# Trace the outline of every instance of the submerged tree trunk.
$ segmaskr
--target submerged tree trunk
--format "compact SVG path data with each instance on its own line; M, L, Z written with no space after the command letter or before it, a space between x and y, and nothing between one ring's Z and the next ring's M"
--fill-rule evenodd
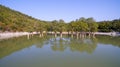
M43 33L44 32L40 31L39 37L43 37Z
M79 34L80 39L81 38L82 38L83 35L81 31Z
M68 35L69 37L70 33L68 30Z
M40 32L39 37L42 37Z
M71 36L73 39L73 31L71 31Z
M62 38L62 32L60 32L60 38Z
M91 32L89 32L88 34L89 38L91 36Z
M45 37L46 35L47 37L47 31L46 31L43 33Z
M84 38L84 32L82 32L82 38Z
M42 38L44 36L42 31L41 34Z
M77 30L76 35L77 40L78 38L78 34L79 34Z
M86 39L86 32L84 32L84 36Z
M34 37L32 36L34 35L32 31L31 34L32 32L31 36Z
M28 32L27 37L27 39L30 39L30 34Z
M54 32L55 39L57 36L57 32Z
M92 32L92 36L95 37L95 32Z

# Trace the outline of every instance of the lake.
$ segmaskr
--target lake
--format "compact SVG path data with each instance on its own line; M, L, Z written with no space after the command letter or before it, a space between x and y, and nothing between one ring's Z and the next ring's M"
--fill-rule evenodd
M35 36L29 39L28 40L26 36L22 36L24 37L13 38L5 40L0 40L0 67L120 67L120 37L101 36L97 36L94 38L88 38L90 37L84 38L73 38L65 36L62 38L59 37L55 38L52 36L51 36L40 38L37 36Z

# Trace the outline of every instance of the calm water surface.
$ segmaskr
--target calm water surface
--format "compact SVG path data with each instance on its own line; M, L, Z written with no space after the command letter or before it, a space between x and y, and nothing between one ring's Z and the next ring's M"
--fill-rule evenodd
M62 38L58 37L56 38L52 37L48 37L40 38L37 36L35 36L30 39L29 40L25 37L14 38L6 40L1 40L0 43L0 67L120 67L120 37L99 36L98 36L95 38L78 38L80 39L65 37Z

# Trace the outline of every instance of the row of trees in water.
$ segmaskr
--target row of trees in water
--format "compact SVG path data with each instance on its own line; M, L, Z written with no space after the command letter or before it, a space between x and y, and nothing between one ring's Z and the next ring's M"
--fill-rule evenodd
M59 32L61 37L62 37L62 33L65 31L69 34L71 34L72 38L74 33L75 33L77 37L80 36L81 37L86 35L86 32L89 32L89 35L92 33L97 31L98 29L98 25L94 20L93 18L86 18L88 19L81 17L83 18L77 19L74 21L69 22L71 23L65 23L64 20L55 21L57 20L55 20L50 23L49 22L49 26L48 31L52 31L56 33L54 33L56 37L57 32Z
M98 31L103 32L110 32L115 31L120 32L120 19L118 19L110 21L105 21L97 22L92 18L86 18L82 17L73 21L72 21L68 23L67 23L63 20L62 19L58 20L48 21L44 21L33 18L32 17L21 13L17 11L11 9L7 7L0 5L0 30L1 32L8 31L16 32L17 31L36 32L34 31L39 32L40 32L40 36L43 36L43 31L52 32L54 32L55 36L57 36L57 32L59 32L61 37L62 37L62 33L64 32L68 32L68 34L70 33L72 37L74 32L75 34L76 32L76 36L82 36L84 35L85 37L86 33L84 32L87 32L90 36L91 34L94 35L94 32Z

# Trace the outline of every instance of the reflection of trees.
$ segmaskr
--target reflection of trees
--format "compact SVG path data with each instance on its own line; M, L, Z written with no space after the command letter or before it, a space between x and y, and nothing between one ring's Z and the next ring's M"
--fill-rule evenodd
M99 44L100 43L107 44L119 47L120 49L120 37L116 37L106 36L97 36Z
M28 40L26 37L17 37L19 38L14 38L6 40L4 40L0 41L0 58L4 57L10 54L23 49L29 47L34 44L39 43L37 42L41 42L42 39L38 37L34 37ZM42 45L44 45L43 43Z
M66 44L64 40L62 39L64 38L53 38L53 42L51 42L52 46L51 45L52 50L57 51L57 50L60 51L64 51L66 49L66 45L64 44Z
M51 43L52 47L51 45L52 50L57 51L63 51L67 48L65 47L69 47L71 51L76 51L83 52L92 53L95 49L97 45L96 39L95 38L89 39L76 39L72 38L74 39L68 38L57 38L53 39L53 41Z
M50 45L52 50L55 51L63 51L67 48L68 48L72 51L77 51L82 52L93 53L93 52L97 46L97 42L101 43L115 46L120 47L120 37L116 37L104 36L98 36L95 38L90 38L78 39L65 37L61 38L60 37L56 38L51 37L41 38L35 36L35 37L32 38L28 40L26 37L12 38L13 39L4 40L0 41L0 58L4 57L10 54L23 49L29 47L34 44L35 46L36 44L36 47L42 48L45 44L48 45L48 44Z
M37 48L41 48L45 45L48 44L49 37L43 37L38 39L40 40L35 43L35 44Z
M71 50L72 51L76 51L83 52L92 53L95 49L97 45L96 39L94 38L92 39L77 39L71 40L70 44L69 45L71 46L69 46Z

